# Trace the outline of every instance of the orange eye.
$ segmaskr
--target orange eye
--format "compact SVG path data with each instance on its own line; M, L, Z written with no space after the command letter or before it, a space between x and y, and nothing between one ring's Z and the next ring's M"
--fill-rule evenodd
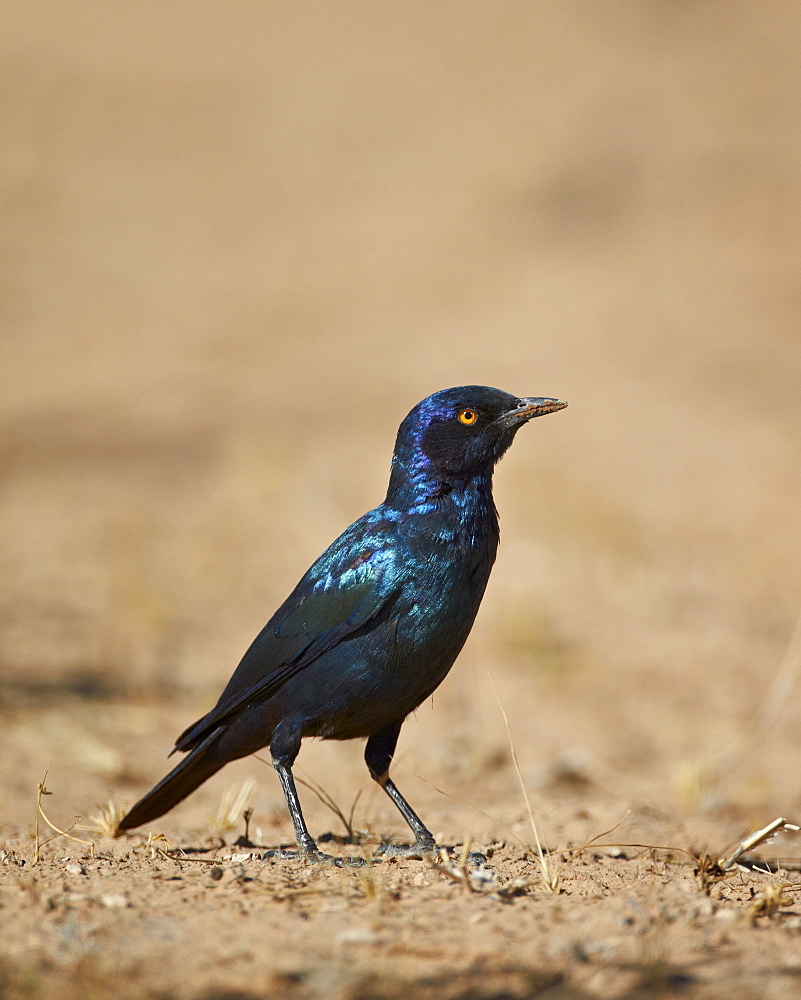
M463 409L458 415L458 420L463 424L467 426L475 424L478 418L478 415L476 411L472 409Z

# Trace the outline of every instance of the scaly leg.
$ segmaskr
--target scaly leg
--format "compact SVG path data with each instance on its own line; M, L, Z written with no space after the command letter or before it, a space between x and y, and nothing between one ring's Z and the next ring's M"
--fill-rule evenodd
M278 858L283 859L303 858L313 863L330 864L339 867L359 867L365 864L363 859L354 857L338 858L321 852L308 830L303 816L297 791L291 768L300 748L300 734L296 732L281 732L277 730L270 745L272 763L279 777L292 821L299 850L295 852L281 849L269 851L262 855L264 859Z
M391 724L369 737L365 751L365 761L372 777L384 790L396 806L414 834L415 840L412 845L401 845L385 844L378 848L375 856L412 858L421 859L427 855L434 855L438 850L438 846L433 836L403 796L389 776L389 768L396 746L403 721Z

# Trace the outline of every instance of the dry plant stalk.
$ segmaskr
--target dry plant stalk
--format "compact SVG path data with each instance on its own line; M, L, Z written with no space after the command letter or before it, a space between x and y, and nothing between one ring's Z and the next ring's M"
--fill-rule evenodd
M46 789L45 784L48 772L46 771L41 782L37 786L37 803L35 823L35 840L33 864L37 864L39 860L41 847L60 836L89 847L91 856L94 856L95 845L93 841L86 841L71 835L70 831L77 826L77 821L66 831L62 830L49 819L43 810L42 801L43 796L53 794ZM54 836L50 837L43 841L40 840L39 825L39 815L56 832Z
M704 853L698 857L694 873L699 880L700 886L703 892L708 895L713 885L734 875L734 871L724 869L716 855Z
M248 778L241 785L233 784L224 792L216 813L207 815L208 825L213 834L222 838L236 830L241 819L248 806L256 786L255 779Z
M495 897L501 902L509 903L517 896L524 895L531 886L535 884L534 880L526 876L517 877L504 884L499 886L493 874L485 869L473 868L468 865L471 843L466 841L460 854L458 861L453 861L446 850L441 849L438 856L426 855L424 860L432 870L463 888L466 894L478 893Z
M355 810L362 793L362 789L358 789L347 817L334 798L325 788L308 776L300 777L296 772L295 781L312 792L322 804L326 806L340 821L345 829L348 842L356 845L360 842L360 838L356 832L353 823ZM257 754L252 755L261 762L270 766L268 762Z
M491 822L502 830L526 852L530 849L529 845L518 836L511 829L498 819L462 797L442 789L426 778L419 774L410 770L400 761L393 761L394 766L402 768L439 794L454 801L461 803Z
M770 731L776 724L789 701L801 675L801 614L800 612L784 656L761 704L739 740L713 764L706 768L705 783L709 788L736 772L753 753L766 732Z
M345 829L348 842L352 844L359 844L359 838L354 830L353 819L356 807L362 793L361 788L357 791L347 817L331 794L321 785L309 777L304 778L296 775L295 781L310 790L341 822Z
M746 853L758 847L769 843L781 832L798 832L800 828L781 816L765 826L765 827L741 839L731 854L725 857L705 853L698 858L694 873L698 877L702 889L707 895L713 885L734 875L738 869L743 872L748 870L742 862L748 861L751 868L756 860L746 858ZM768 911L773 903L768 904L767 895L763 901L765 908L755 915L771 915Z
M765 732L774 726L786 705L801 673L801 613L800 613L784 657L759 710L755 722L755 727L758 732Z
M801 828L782 817L779 817L766 826L741 840L731 855L720 860L720 865L723 870L727 871L735 867L740 859L748 852L764 844L768 844L779 834L783 832L798 832Z
M787 894L787 888L795 888L785 883L775 883L767 886L757 893L752 893L752 897L748 912L748 917L752 924L756 924L757 919L762 916L772 920L779 915L782 908L793 904L793 898Z
M519 765L507 715L501 702L494 680L489 676L505 723L512 759L527 809L531 826L535 840L537 855L542 883L548 891L558 894L561 890L559 872L551 869L542 846L533 812Z
M623 817L609 828L601 833L597 834L585 841L581 847L571 848L565 848L551 853L565 854L569 855L568 861L572 862L579 855L593 846L598 847L628 847L632 846L641 847L644 845L612 844L600 843L601 838L608 836L624 824L631 814L631 810L629 808Z
M114 839L120 836L119 823L128 810L124 804L119 804L110 798L105 805L97 804L98 812L89 817L89 825L78 824L75 828L87 832L96 832L105 837Z
M147 841L144 848L150 852L151 860L154 860L159 853L164 853L156 846L157 842L164 842L167 846L168 851L172 849L170 844L166 837L163 833L154 834L152 830L148 830Z
M461 886L467 894L477 891L477 887L474 883L474 872L470 871L467 864L470 848L470 841L466 840L459 857L458 861L454 863L445 849L440 849L438 856L424 854L424 859L430 868L449 879L453 883Z

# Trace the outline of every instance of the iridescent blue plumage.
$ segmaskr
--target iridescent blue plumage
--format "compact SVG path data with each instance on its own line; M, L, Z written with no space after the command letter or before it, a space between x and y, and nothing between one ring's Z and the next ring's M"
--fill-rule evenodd
M403 720L443 681L470 632L494 562L500 534L492 496L492 470L526 420L567 405L552 399L520 399L493 388L470 386L441 391L417 404L400 426L393 455L389 487L384 502L354 523L319 557L250 646L214 708L179 737L175 749L190 752L120 823L125 830L159 817L229 761L268 747L286 795L301 853L310 858L323 859L303 822L291 770L304 736L340 739L368 738L365 756L371 774L393 799L415 834L414 854L433 849L435 841L389 778L388 770Z

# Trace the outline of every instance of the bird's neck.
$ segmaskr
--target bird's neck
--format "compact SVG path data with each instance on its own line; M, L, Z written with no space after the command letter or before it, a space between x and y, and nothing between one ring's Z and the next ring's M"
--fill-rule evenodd
M455 529L458 525L471 525L472 532L483 527L490 534L497 534L497 515L492 496L492 470L478 472L468 476L444 478L433 473L429 467L404 467L399 465L394 465L384 506L402 513L421 516L434 515L438 521L450 522Z

